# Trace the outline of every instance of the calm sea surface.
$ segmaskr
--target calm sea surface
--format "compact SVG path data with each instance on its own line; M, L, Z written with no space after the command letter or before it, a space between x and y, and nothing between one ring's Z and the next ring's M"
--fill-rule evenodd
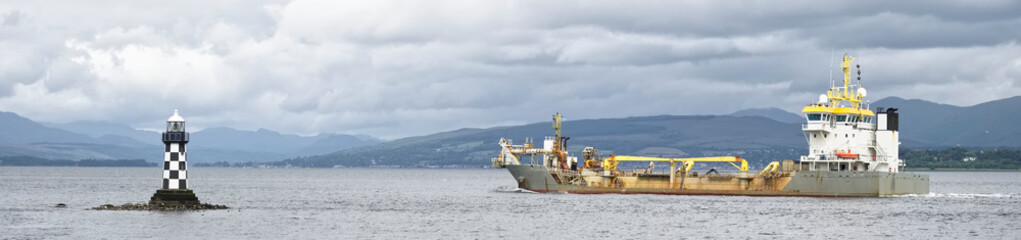
M514 182L505 170L362 169L265 169L189 168L189 185L203 202L232 206L231 210L187 212L97 211L86 209L100 205L147 201L161 182L161 168L0 167L0 239L137 239L141 238L230 239L395 239L399 238L424 239L581 239L604 238L627 239L866 239L881 238L904 239L1021 239L1021 172L930 172L932 195L878 198L838 198L747 197L694 196L536 194L516 190ZM57 203L66 203L68 208L54 208Z

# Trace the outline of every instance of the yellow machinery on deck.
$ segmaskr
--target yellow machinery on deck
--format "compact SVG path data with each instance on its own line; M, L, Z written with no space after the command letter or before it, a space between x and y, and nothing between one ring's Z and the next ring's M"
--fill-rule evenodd
M606 170L615 170L619 163L625 161L640 161L663 162L670 162L672 170L673 172L676 166L676 162L683 162L682 168L685 173L689 172L694 164L694 162L728 162L742 172L747 172L749 167L746 160L736 156L709 157L693 158L664 158L650 157L628 156L623 156L609 155L611 156L603 160L602 167ZM735 162L739 162L740 166L734 163Z
M605 170L615 170L619 163L625 161L640 161L663 162L670 162L672 171L675 171L676 162L682 162L680 169L686 174L691 170L695 162L728 162L742 172L746 172L750 169L746 160L736 156L707 157L693 158L663 158L651 157L629 156L621 156L611 155L609 158L603 159L602 166ZM780 162L774 161L767 165L760 174L766 174L779 171ZM591 162L587 162L586 165L590 166ZM740 165L734 163L739 161Z
M749 169L747 160L734 156L707 157L693 158L663 158L651 157L629 156L617 156L611 154L609 158L602 159L601 167L605 170L610 171L615 171L619 162L630 161L670 162L670 183L673 184L678 173L683 172L682 176L686 176L691 170L695 162L725 162L729 163L743 173L747 173ZM778 172L780 163L775 161L766 166L760 174L764 176L771 175ZM586 161L586 166L594 166L593 162ZM677 167L677 162L682 162L680 168Z

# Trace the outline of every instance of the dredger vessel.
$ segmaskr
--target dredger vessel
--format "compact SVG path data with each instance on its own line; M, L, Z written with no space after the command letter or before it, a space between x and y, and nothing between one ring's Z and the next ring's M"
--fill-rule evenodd
M520 188L538 192L662 194L693 195L788 196L838 197L871 197L929 193L929 175L899 172L905 164L899 157L898 113L896 108L877 108L876 112L871 111L865 99L867 92L860 85L860 70L857 84L852 84L850 68L854 58L845 54L840 64L844 74L842 87L831 82L831 88L816 101L802 109L806 122L801 126L809 147L809 154L796 159L772 162L760 171L749 171L748 161L737 156L685 158L668 158L629 156L601 156L595 148L587 147L583 149L580 160L567 152L566 145L567 138L560 135L562 116L558 113L552 118L556 136L545 138L542 148L536 148L531 141L516 146L508 139L500 139L501 153L492 160L493 167L508 169ZM654 162L669 162L669 173L653 173L651 169L626 171L617 169L618 164L629 161ZM699 162L726 162L737 168L738 172L724 173L713 170L700 174L691 169ZM542 162L522 163L526 157L539 157Z

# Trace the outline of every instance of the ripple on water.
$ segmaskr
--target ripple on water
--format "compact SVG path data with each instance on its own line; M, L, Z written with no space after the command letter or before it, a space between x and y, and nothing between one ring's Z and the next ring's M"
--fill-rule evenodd
M1012 193L995 193L991 194L985 193L931 193L927 194L910 194L906 195L890 196L891 197L916 198L922 197L925 198L959 198L964 199L987 198L1012 198L1021 199L1021 195Z
M499 186L494 190L495 192L508 193L539 193L537 192L521 188L508 186Z

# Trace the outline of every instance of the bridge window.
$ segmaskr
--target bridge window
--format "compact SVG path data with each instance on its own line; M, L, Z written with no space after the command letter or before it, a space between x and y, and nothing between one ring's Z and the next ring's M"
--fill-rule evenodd
M822 119L822 115L820 114L807 114L807 119L810 121L818 121Z
M837 115L836 117L836 121L839 122L846 122L847 119L847 115Z

